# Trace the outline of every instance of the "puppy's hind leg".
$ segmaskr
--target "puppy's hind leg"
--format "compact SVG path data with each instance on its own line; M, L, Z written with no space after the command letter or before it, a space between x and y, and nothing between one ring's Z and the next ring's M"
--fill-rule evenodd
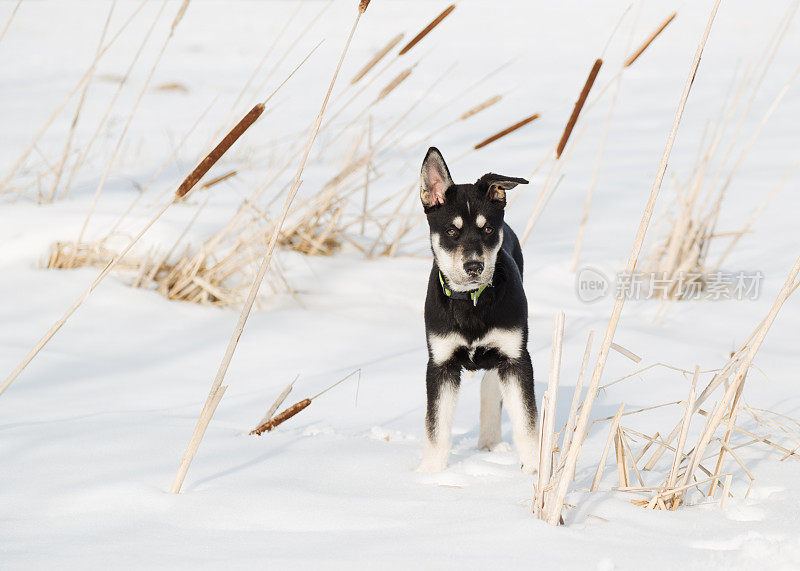
M539 455L538 422L534 391L533 371L529 354L525 350L519 359L502 365L499 372L504 402L512 423L514 443L519 455L523 472L532 474L538 471Z
M427 392L426 437L424 445L422 461L417 471L422 472L438 472L445 469L451 446L451 432L460 381L460 368L455 366L437 365L431 361L428 365L426 381Z
M480 433L478 441L478 448L484 450L492 450L498 447L502 442L501 428L502 398L499 375L496 369L486 371L481 382L480 395Z

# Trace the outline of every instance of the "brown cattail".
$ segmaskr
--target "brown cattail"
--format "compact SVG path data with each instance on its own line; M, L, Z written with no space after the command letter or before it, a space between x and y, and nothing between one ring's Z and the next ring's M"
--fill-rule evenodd
M222 140L197 166L184 180L176 191L175 196L176 200L186 195L199 181L208 171L229 149L241 136L260 116L264 112L265 107L263 103L259 103L252 108L228 133Z
M366 10L371 0L360 0L358 8L359 13L363 14Z
M630 67L642 54L649 46L663 31L672 21L677 16L677 12L673 12L640 46L625 62L624 67Z
M539 118L540 114L536 113L520 121L482 141L474 146L475 151L517 130L527 124Z
M355 75L351 81L351 84L355 84L361 79L376 65L402 40L404 34L400 33L391 40L385 47L378 51L372 59Z
M398 55L401 56L410 50L427 35L437 26L455 9L455 5L453 3L448 7L431 22L418 34L401 49Z
M312 400L307 398L287 408L274 417L260 425L249 433L251 435L260 435L264 432L272 431L276 427L287 420L300 412L306 408L311 404Z
M477 105L463 113L458 120L465 120L484 110L500 101L502 99L502 95L495 95L495 96Z
M409 68L403 71L384 87L377 97L376 102L381 100L387 96L404 81L411 73L413 68Z
M556 158L560 157L567 143L590 91L602 65L602 59L597 59L594 64L588 76L563 133L558 145L557 149Z

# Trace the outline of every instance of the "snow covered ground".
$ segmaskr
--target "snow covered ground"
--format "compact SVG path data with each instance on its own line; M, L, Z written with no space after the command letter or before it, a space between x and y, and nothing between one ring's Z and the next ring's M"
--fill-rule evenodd
M607 431L605 423L590 433L568 501L565 527L553 528L531 517L532 480L519 470L516 453L476 451L479 375L463 379L449 469L440 474L415 474L423 435L425 346L422 309L430 259L424 252L425 229L416 227L417 245L398 257L369 260L349 248L331 258L279 254L303 307L289 296L272 296L251 316L226 380L229 386L178 497L167 492L239 312L172 302L152 291L129 288L126 275L108 278L0 399L0 569L61 568L243 568L247 566L437 568L531 567L552 569L800 568L800 463L759 447L742 453L757 480L745 500L748 480L733 462L735 496L722 512L716 502L665 513L642 510L609 489L618 483L610 461L599 493L587 493ZM509 59L512 63L408 138L421 136L495 93L508 93L499 105L408 150L408 163L374 183L372 193L387 195L412 183L427 145L440 147L457 182L491 171L526 177L558 137L592 62L600 54L628 3L463 1L446 21L377 84L376 90L402 68L419 63L394 104L374 107L376 126L386 127L454 63L448 79L414 113L417 121ZM193 166L270 43L299 4L292 2L192 2L151 83L180 83L186 90L147 90L89 229L90 239L101 236L203 111L215 102L185 149L160 178L143 205L171 188ZM608 46L598 87L610 80L628 52L625 45L635 20L634 46L674 9L679 16L622 79L581 261L612 276L623 267L711 1L635 3ZM67 199L43 206L20 194L0 195L0 371L4 376L96 275L96 268L49 272L38 267L52 242L76 238L106 160L180 3L170 2L97 148ZM662 322L654 323L657 301L628 302L615 341L644 358L638 366L613 353L604 377L606 382L657 361L688 369L720 367L763 318L799 251L796 226L800 178L795 172L726 263L728 270L764 273L759 299L675 304ZM587 304L578 299L570 266L575 235L610 99L607 94L577 125L589 127L569 160L564 179L524 249L537 398L546 388L553 313L566 311L566 332L557 424L564 423L587 333L606 327L612 299ZM24 2L0 45L0 177L88 66L108 11L105 2ZM715 119L734 72L755 65L790 4L723 1L682 124L659 204L662 210L674 200L673 176L685 181L692 169L705 125ZM231 165L255 164L312 121L354 14L354 1L336 0L293 48L291 42L326 4L304 2L275 53L292 49L265 93L323 37L325 44L275 99L275 108L232 150ZM724 231L738 230L764 195L797 158L800 86L792 85L734 179L719 227ZM790 298L766 340L744 393L749 404L800 418L796 365L800 301ZM448 3L374 0L360 25L342 74L342 85L393 35L403 30L408 39ZM99 66L75 140L87 141L136 45L162 4L153 0ZM601 393L592 417L612 416L622 401L631 409L687 398L688 379L659 369ZM280 390L299 373L290 401L312 395L356 368L362 369L361 385L340 385L274 432L257 438L247 435ZM794 21L741 128L746 141L800 61L800 23ZM215 232L261 173L244 170L239 180L219 190L193 231L195 241ZM33 172L60 155L74 108L68 105L42 140L19 180L36 196ZM146 237L150 245L178 236L200 198L168 214ZM306 193L338 172L343 143L309 166L304 185ZM506 215L513 227L523 228L545 175L540 171ZM477 141L536 111L542 119L482 151L466 154ZM647 432L670 430L682 411L662 408L632 424ZM152 203L126 221L126 232L135 231L155 211ZM118 26L138 3L119 2L111 26ZM17 2L0 2L0 27ZM654 224L651 239L665 230Z

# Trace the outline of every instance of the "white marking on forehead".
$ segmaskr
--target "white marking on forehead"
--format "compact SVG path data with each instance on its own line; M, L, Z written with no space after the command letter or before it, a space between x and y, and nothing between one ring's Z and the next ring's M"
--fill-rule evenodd
M466 203L468 214L471 214L471 208L470 203L468 200Z
M459 216L458 216L453 219L453 224L456 228L461 229L463 226L463 219Z
M476 218L476 224L478 228L483 228L486 223L486 219L483 215L479 214L478 214Z

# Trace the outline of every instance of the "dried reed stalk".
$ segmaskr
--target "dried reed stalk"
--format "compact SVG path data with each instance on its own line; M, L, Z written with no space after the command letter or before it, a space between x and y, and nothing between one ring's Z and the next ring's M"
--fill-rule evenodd
M572 132L591 89L602 66L603 60L598 58L594 63L576 102L570 117L558 144L556 152L556 159L560 158Z
M257 426L258 427L270 420L291 392L298 377L296 376L294 380L288 385L284 389L276 398L266 413ZM252 431L251 434L256 431Z
M536 113L510 126L474 145L473 149L477 150L484 147L497 140L517 130L540 117L540 113Z
M741 238L749 232L753 224L769 203L773 197L784 185L794 172L800 165L800 157L790 168L787 172L765 197L762 202L754 211L746 222L741 231L735 235L717 261L711 271L712 273L718 270L737 244Z
M142 0L137 7L121 26L100 52L96 54L90 66L56 108L28 145L16 160L7 174L5 178L0 181L0 192L4 191L3 190L25 161L36 146L39 140L44 134L72 97L94 71L98 63L108 50L116 41L122 33L146 4L146 0Z
M54 200L57 188L60 182L66 162L68 158L74 135L87 94L93 78L94 73L92 72L87 79L84 84L79 101L72 120L60 161L57 167L48 197L49 203ZM116 6L116 0L111 5L96 49L95 58L103 46L114 9Z
M309 153L319 131L324 113L336 80L360 19L362 14L359 10L343 49L338 63L328 88L293 181L280 216L278 220L249 292L240 316L218 370L206 403L215 394L222 382L229 366L260 287L270 263L273 251L278 239L281 228L285 221L290 207L299 189L301 179ZM203 437L207 424L202 426L198 423L183 458L170 490L174 494L179 493L189 467Z
M193 442L196 438L197 445L199 445L199 440L197 435L202 435L209 424L212 417L228 386L224 385L219 387L210 395L203 408L196 424L195 435L193 435ZM182 466L186 462L186 467L188 470L188 463L191 459L182 458Z
M726 451L730 451L731 455L740 463L746 472L747 470L729 446L730 441L737 415L741 396L745 383L747 372L746 370L744 376L739 384L731 406L724 438L721 442L720 450L714 473L719 475L724 461ZM714 497L718 483L718 479L714 479L709 488L708 496Z
M595 332L590 331L587 341L576 384L574 391L567 422L564 431L560 448L559 461L557 467L557 471L561 470L563 466L563 462L565 458L573 437L579 404L586 370L589 360Z
M95 191L86 217L77 238L76 243L81 243L93 213L102 190L131 124L137 112L142 99L148 89L153 76L173 35L176 28L183 16L189 1L184 0L174 18L169 32L163 43L159 52L148 74L119 136ZM164 1L154 20L158 21L166 5L166 1Z
M2 41L14 18L23 0L17 0L17 1L3 28L0 32L0 41Z
M577 267L579 260L589 214L604 152L608 136L610 125L620 88L621 80L621 73L614 81L614 90L605 121L598 151L593 170L592 177L586 196L573 255L572 270L573 272L577 271ZM634 24L631 28L631 32L628 42L628 49L633 38Z
M724 510L726 507L728 498L730 495L730 489L732 481L732 474L728 474L725 476L725 480L723 492L723 496L720 503L720 508Z
M303 3L299 2L293 12L285 21L278 34L276 34L270 46L264 54L259 62L250 75L231 106L230 111L231 114L235 113L242 99L248 91L254 80L258 75L269 58L289 28L291 24L303 7ZM228 121L231 119L229 115Z
M75 161L63 189L58 199L63 199L67 194L71 187L75 177L88 156L92 148L124 88L128 83L129 78L139 59L159 19L161 12L159 12L158 16L154 19L141 41L140 41L137 49L126 70L117 85L114 93L109 101L101 118L98 122L92 135L86 144L82 145L82 149L78 157Z
M625 487L630 486L629 467L627 461L622 432L619 426L617 426L614 432L614 439L616 462L619 482L621 487Z
M443 21L455 8L455 4L451 4L410 41L399 51L398 56L402 56L409 51Z
M352 85L358 82L367 74L393 49L402 41L404 34L400 33L389 41L389 43L376 53L352 79L350 83Z
M234 177L238 174L238 171L234 169L212 179L202 185L201 188L206 189L216 185L217 184Z
M565 315L562 310L554 316L553 334L551 352L550 371L547 390L542 399L542 410L540 422L538 480L535 497L532 503L533 512L537 517L542 518L546 502L547 490L550 486L553 470L553 447L555 442L554 431L557 396L561 365Z
M169 208L185 195L190 192L199 179L196 175L197 167L182 183L171 201L167 202L163 206L125 247L119 254L109 261L100 273L79 298L68 308L66 312L45 334L29 352L0 386L0 396L8 388L30 362L81 305L108 274L128 253L141 238ZM220 153L215 155L217 161L255 120L248 120L258 106L253 110L228 133L215 151L224 146L224 150ZM213 165L206 163L208 156L201 163L207 166L206 171ZM220 385L217 385L212 392L211 397L217 393Z
M558 525L561 509L569 484L574 473L582 445L583 436L602 375L616 328L625 300L625 293L621 291L617 297L595 366L586 398L584 401L576 427L578 438L574 439L567 454L566 462L553 491L552 508L547 518L549 524ZM703 35L698 46L678 107L668 139L649 198L644 211L625 270L627 275L631 275L635 267L660 189L677 132L696 72L715 17L721 0L716 0Z
M618 432L620 421L625 407L625 403L622 403L614 416L609 430L609 434L605 443L591 486L590 491L597 491L612 443Z
M521 244L525 245L536 224L540 218L547 204L554 194L564 176L564 174L557 178L569 157L575 148L576 144L587 130L589 125L585 124L573 141L573 144L569 146L563 161L555 160L551 161L551 167L543 184L520 239ZM543 165L542 161L533 172ZM556 180L555 185L551 185L552 180ZM533 178L533 173L529 178ZM516 196L520 196L519 192Z
M330 0L309 20L306 25L300 33L293 36L293 41L286 49L280 58L276 62L268 73L256 89L255 93L263 93L268 83L272 77L278 70L284 61L324 14L333 4L335 0Z
M678 12L674 12L666 18L658 28L654 30L635 52L630 55L622 67L630 67L643 53L650 45L664 30L675 18Z
M667 482L667 487L671 489L676 485L677 481L679 468L683 457L683 453L690 426L692 415L693 417L696 398L696 387L699 376L699 366L696 366L690 390L685 412L682 420L680 436L675 450L675 454L672 466Z

